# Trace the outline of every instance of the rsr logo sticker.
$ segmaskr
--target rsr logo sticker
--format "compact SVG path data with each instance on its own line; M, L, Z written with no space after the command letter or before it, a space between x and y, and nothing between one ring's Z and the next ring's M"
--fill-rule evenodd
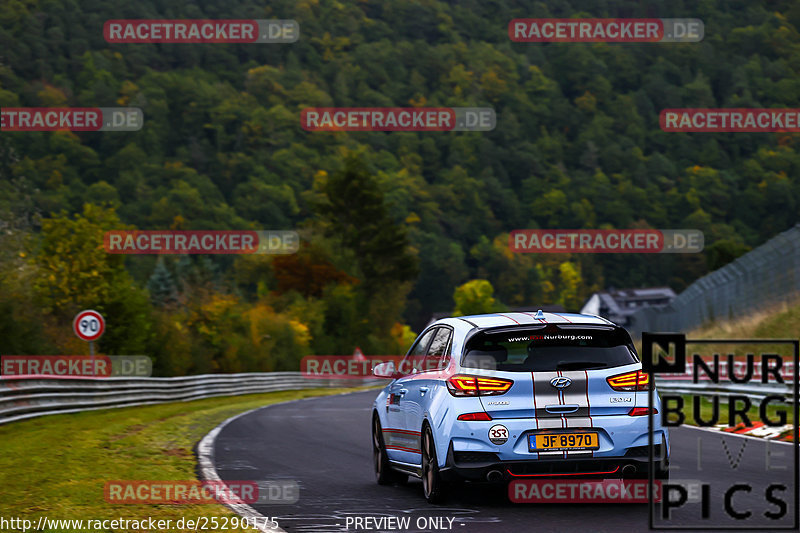
M490 428L489 433L489 438L491 442L497 445L501 445L508 441L508 431L506 427L502 425L495 425Z

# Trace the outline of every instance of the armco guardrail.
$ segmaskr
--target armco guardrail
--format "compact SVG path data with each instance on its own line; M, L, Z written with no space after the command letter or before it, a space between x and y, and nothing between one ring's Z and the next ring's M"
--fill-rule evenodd
M305 379L300 372L276 372L270 373L218 374L183 377L161 378L106 378L98 379L76 378L0 378L0 424L46 415L181 401L187 401L212 397L315 388L380 385L386 380L368 379ZM741 394L758 401L771 394L782 395L791 401L792 387L775 384L717 384L706 382L693 383L686 380L657 380L658 390L685 394L722 395Z
M745 396L753 400L760 401L769 396L783 396L788 402L793 403L793 387L786 384L761 384L745 383L741 384L729 383L716 383L705 381L696 383L684 380L663 380L656 378L656 384L659 391L681 394L696 395L715 395L725 397L733 395Z
M713 383L705 372L700 371L695 382L695 370L694 365L686 365L684 372L660 374L656 378L656 383L660 391L682 394L715 395L722 396L739 395L746 396L753 400L759 401L768 396L775 395L782 396L791 402L793 397L795 366L793 361L783 361L780 370L781 383L768 373L766 381L762 382L762 365L758 364L752 365L749 370L746 361L735 361L731 367L723 363L718 368L719 383ZM751 376L748 381L741 383L731 381L732 377L737 377L741 380L747 375ZM708 368L715 368L714 360L710 358L703 359ZM732 368L733 376L728 375Z
M5 377L0 380L0 424L46 415L69 413L91 410L201 399L212 397L315 388L379 385L386 380L368 379L305 379L300 372L273 372L268 373L213 374L183 377L157 378L93 378L63 377L53 378L41 377L27 378Z

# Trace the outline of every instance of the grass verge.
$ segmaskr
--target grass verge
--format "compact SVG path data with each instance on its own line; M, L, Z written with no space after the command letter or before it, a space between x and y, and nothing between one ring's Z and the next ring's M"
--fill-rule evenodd
M800 301L795 301L788 303L782 303L770 308L754 312L745 317L727 321L718 321L696 330L687 335L687 337L708 339L719 338L783 338L796 339L800 334Z
M729 414L729 404L725 398L719 398L717 416L715 420L713 402L709 397L686 395L680 395L683 399L684 403L682 411L687 418L687 424L696 425L694 418L694 403L698 401L699 416L706 424L710 423L713 425L728 424L733 421L733 426L744 423L740 415L736 415L731 421ZM766 414L770 421L779 422L782 416L786 418L786 423L791 423L792 414L791 412L792 406L788 404L769 403L766 407ZM746 412L751 423L755 421L761 422L759 403L754 401ZM669 414L669 421L675 421L677 417L673 414ZM738 408L742 408L745 404L738 402ZM670 407L675 407L674 401Z
M315 396L329 395L364 389L312 389L297 391L276 392L70 414L47 416L0 426L0 517L30 519L36 524L40 516L56 519L122 519L141 520L145 518L170 519L174 525L181 517L234 517L233 512L221 505L113 505L105 502L103 490L106 480L196 480L196 458L192 449L205 434L226 419L247 410L276 403ZM74 528L50 528L49 531L74 531ZM99 531L138 531L129 529L99 529ZM252 529L228 529L228 531L256 531Z
M700 426L694 414L694 403L698 402L699 411L698 415L706 423L702 425L722 426L729 428L745 429L761 423L767 424L767 420L762 420L760 416L760 404L755 400L746 412L750 424L745 423L741 416L737 415L731 420L730 415L729 404L725 398L719 398L716 419L714 415L714 408L712 399L704 396L680 395L683 399L683 408L679 411L686 417L682 425ZM791 404L770 403L766 407L766 415L769 421L782 425L792 423L793 415ZM793 441L793 431L789 429L782 432L774 440ZM670 413L667 418L672 422L676 422L678 418L675 413ZM671 400L670 407L676 408L675 402ZM741 408L745 405L739 401L737 408Z

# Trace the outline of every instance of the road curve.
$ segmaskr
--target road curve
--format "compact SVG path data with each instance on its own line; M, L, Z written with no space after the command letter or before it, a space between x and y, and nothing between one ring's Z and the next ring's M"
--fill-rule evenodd
M221 429L214 446L214 465L223 480L295 481L300 485L299 500L292 504L252 504L263 516L276 517L281 529L291 532L398 531L390 527L378 528L374 522L355 528L353 522L347 529L347 517L410 517L408 531L454 531L458 533L546 531L583 533L648 531L649 515L647 504L516 504L509 501L506 488L481 484L466 484L458 488L445 505L428 505L422 497L421 482L412 479L406 486L378 486L373 477L370 437L370 416L375 390L344 395L323 397L269 406L241 416ZM656 526L703 532L715 527L751 527L776 531L791 527L796 517L793 446L686 428L672 430L672 480L695 480L709 484L709 519L701 518L701 503L689 503L674 511L668 522L663 520L656 505ZM748 520L733 520L724 510L724 492L735 483L748 484L752 492L737 491L731 500L737 511L752 511ZM779 512L779 506L764 499L769 484L783 485L786 490L775 489L774 495L787 503L784 517L777 519L766 518L764 512Z

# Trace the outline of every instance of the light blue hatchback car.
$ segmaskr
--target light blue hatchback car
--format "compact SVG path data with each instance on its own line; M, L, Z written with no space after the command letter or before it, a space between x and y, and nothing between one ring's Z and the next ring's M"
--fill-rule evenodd
M374 367L375 376L393 379L380 393L373 404L372 431L374 465L379 484L406 482L409 474L422 479L425 498L432 503L443 500L450 483L461 480L499 482L516 478L575 476L589 478L647 478L649 468L648 413L661 410L657 394L651 407L648 402L648 381L628 332L603 318L590 315L538 313L514 312L441 319L431 324L422 332L397 368L391 361ZM669 437L658 416L653 416L654 477L668 480Z

